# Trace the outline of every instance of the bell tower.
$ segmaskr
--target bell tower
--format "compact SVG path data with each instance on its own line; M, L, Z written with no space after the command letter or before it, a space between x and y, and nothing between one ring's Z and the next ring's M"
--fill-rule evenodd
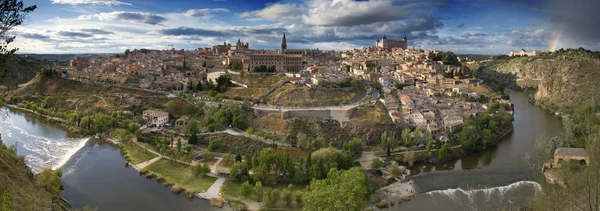
M285 33L283 33L282 41L281 46L281 53L283 54L287 48L286 37Z

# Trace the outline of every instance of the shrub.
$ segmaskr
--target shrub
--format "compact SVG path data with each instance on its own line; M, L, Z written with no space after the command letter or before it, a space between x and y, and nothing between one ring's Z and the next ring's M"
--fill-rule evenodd
M243 183L240 189L240 195L241 195L246 198L250 196L252 193L252 187L247 181Z
M171 191L173 192L171 193L177 194L181 193L183 190L183 189L180 185L176 184L174 186L173 184Z
M189 189L185 191L186 197L189 198L193 198L194 192L190 189Z

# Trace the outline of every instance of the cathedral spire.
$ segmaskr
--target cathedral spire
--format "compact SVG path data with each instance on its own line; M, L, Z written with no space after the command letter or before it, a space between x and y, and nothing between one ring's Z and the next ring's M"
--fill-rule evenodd
M287 49L286 36L284 31L282 39L281 48L282 53Z

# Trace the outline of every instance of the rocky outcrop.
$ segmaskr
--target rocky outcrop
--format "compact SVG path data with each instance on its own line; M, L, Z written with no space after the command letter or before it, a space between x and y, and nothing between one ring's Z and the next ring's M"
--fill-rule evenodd
M35 77L37 72L38 72L43 68L50 68L54 65L52 62L35 59L35 58L19 56L15 56L6 64L7 71L6 80L4 85L11 86L16 86L19 84L25 83L29 81Z
M550 55L535 57L530 57L512 58L505 60L495 60L479 63L474 68L478 68L478 77L482 78L488 83L496 87L500 87L530 89L534 91L532 97L534 101L552 110L557 110L573 108L582 105L590 105L600 101L600 59L584 53L578 52L564 52Z

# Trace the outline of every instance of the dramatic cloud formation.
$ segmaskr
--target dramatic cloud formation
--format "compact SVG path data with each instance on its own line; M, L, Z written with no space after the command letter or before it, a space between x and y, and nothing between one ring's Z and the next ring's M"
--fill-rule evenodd
M85 38L93 37L93 35L85 33L79 32L63 31L59 31L57 34L57 35L67 37Z
M193 17L203 17L208 15L214 12L229 12L229 10L224 8L217 8L211 9L205 8L207 9L194 9L188 10L185 14L186 16Z
M461 37L466 38L473 37L484 36L488 36L488 34L480 32L472 33L467 32L467 33L462 34Z
M131 4L115 0L52 0L52 3L55 4L60 4L79 5L85 4L98 5L131 5Z
M302 19L305 24L324 26L349 26L396 20L405 17L416 8L416 4L411 4L399 6L393 5L391 0L375 0L363 1L341 0L337 1L331 0L314 0L309 5L310 8L307 14L302 16Z
M107 30L101 29L90 28L88 29L82 29L79 31L86 32L92 34L97 34L101 35L114 34L113 32Z
M147 24L153 25L157 25L167 20L167 19L161 16L149 13L141 12L130 12L116 11L118 12L104 13L99 13L99 14L79 16L79 19L84 20L88 20L94 18L101 20L118 20L129 21Z
M290 19L297 18L301 11L298 5L292 4L272 4L260 10L249 12L245 12L240 14L240 18L260 19L273 20L286 19Z
M274 49L279 47L282 33L286 32L289 48L349 49L371 46L385 34L390 39L400 39L406 35L411 47L429 49L450 50L461 53L505 53L518 49L545 50L558 39L559 48L582 47L600 51L600 17L596 11L600 4L599 0L579 0L571 2L563 0L537 0L527 1L515 0L455 1L451 4L445 0L287 0L274 3L270 0L256 1L230 0L223 2L204 0L199 9L197 1L177 0L161 1L155 0L43 0L37 2L38 8L24 26L15 28L14 35L18 37L14 44L21 52L48 53L122 52L126 49L141 48L165 49L169 47L192 49L240 40L249 42L252 48Z
M600 5L600 0L580 0L574 1L552 0L549 10L552 15L551 23L552 23L556 33L562 33L563 37L569 42L575 45L600 45L600 17L599 13Z

